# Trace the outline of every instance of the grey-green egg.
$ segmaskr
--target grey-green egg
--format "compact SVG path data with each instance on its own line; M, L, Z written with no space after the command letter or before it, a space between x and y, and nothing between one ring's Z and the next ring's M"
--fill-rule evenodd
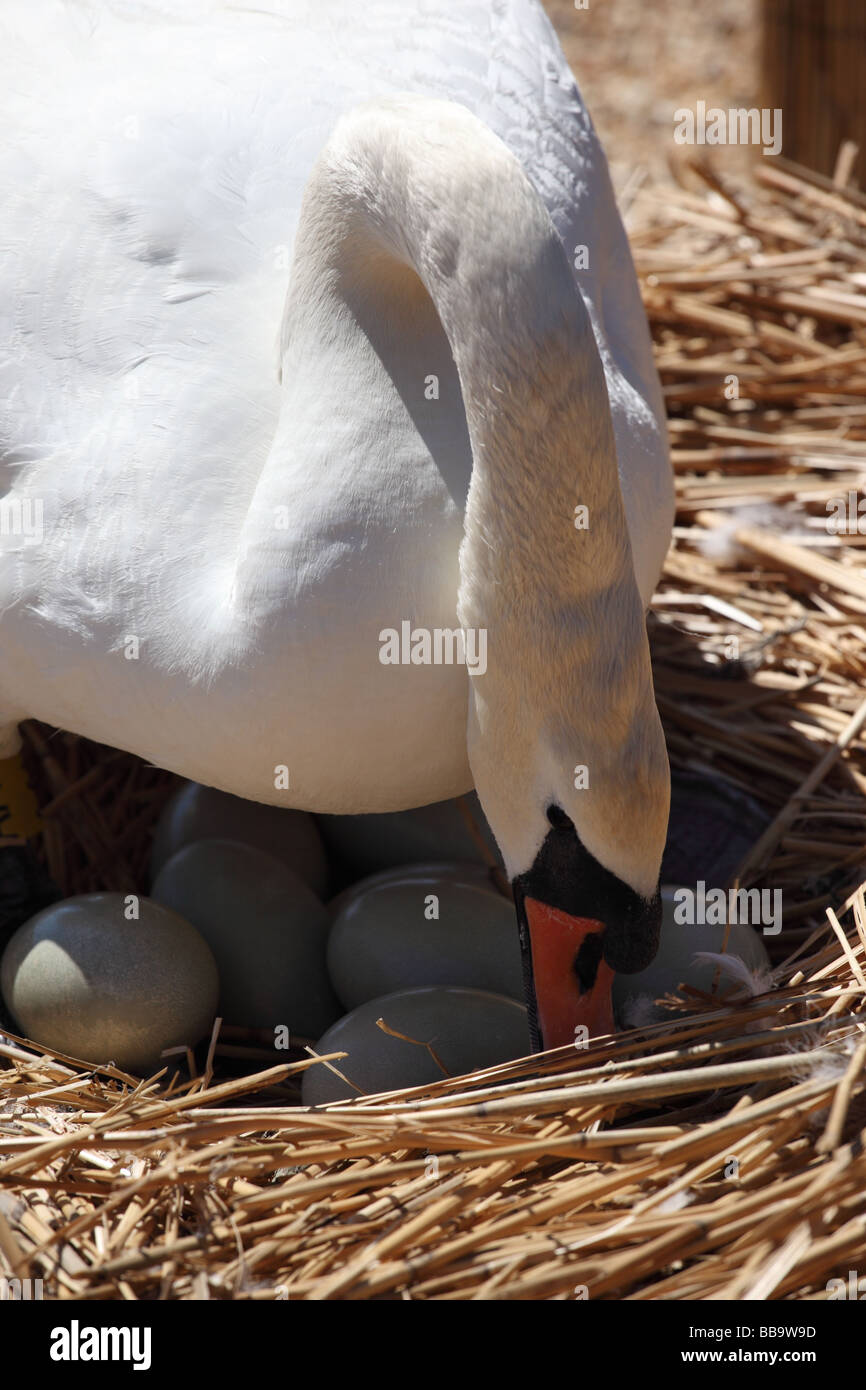
M317 822L329 853L334 855L354 877L368 876L398 866L427 861L462 861L485 864L485 854L471 830L464 809L468 812L486 850L499 862L497 846L474 791L459 799L440 802L401 812L348 816L318 815Z
M208 945L184 917L149 899L113 893L98 893L70 898L48 907L19 928L8 944L0 966L0 984L5 1002L24 1034L39 1044L92 1063L112 1062L132 1072L147 1072L158 1067L162 1049L195 1044L212 1028L218 996L217 966Z
M151 854L151 879L153 883L166 861L186 845L205 839L228 839L247 844L271 855L299 875L318 897L323 897L327 884L327 867L324 847L314 819L305 812L250 801L192 782L186 782L169 800L157 823Z
M348 1080L342 1080L324 1064L318 1064L304 1072L303 1103L317 1105L356 1096L428 1084L529 1054L530 1046L526 1007L504 996L472 989L438 987L403 991L366 1002L339 1020L320 1039L315 1050L320 1054L344 1051L349 1055L333 1063ZM392 1037L376 1024L379 1019L404 1038Z
M653 962L643 971L633 975L618 974L615 978L612 993L618 1017L626 1026L671 1018L670 1011L653 1002L669 993L675 993L681 981L706 992L711 991L717 968L713 963L695 962L694 955L698 952L721 952L726 930L725 924L679 921L677 917L686 917L689 899L682 894L694 891L667 884L661 890L663 910L659 949ZM740 957L751 972L769 968L769 957L758 930L746 923L736 921L731 924L726 954Z
M496 890L485 870L472 864L406 866L365 879L342 893L332 906L333 920L328 942L327 961L332 984L346 1009L353 1009L369 999L411 988L429 986L462 986L490 991L523 1001L523 975L514 905Z
M228 1025L281 1030L316 1039L342 1011L331 987L326 968L326 949L329 918L325 907L298 874L268 854L251 846L226 840L209 839L184 847L163 866L152 888L153 897L191 920L207 941L216 960L220 979L220 1013Z

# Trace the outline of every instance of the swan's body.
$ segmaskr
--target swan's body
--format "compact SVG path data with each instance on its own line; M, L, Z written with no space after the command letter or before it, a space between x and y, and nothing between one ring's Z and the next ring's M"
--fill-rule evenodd
M464 792L475 780L512 875L528 870L545 837L544 805L565 805L592 857L647 899L655 889L667 810L666 767L649 680L643 617L669 541L673 505L660 395L631 262L599 145L548 22L532 0L379 0L361 7L345 0L92 4L27 2L0 11L2 150L0 154L0 500L0 744L13 745L15 723L30 715L126 749L187 776L250 798L332 813L400 809ZM488 631L487 673L470 681L464 666L382 665L380 633L408 619L416 629L454 628L458 621ZM44 540L13 532L24 499L44 513ZM592 791L574 794L575 764L589 765ZM574 529L576 505L589 505L589 531ZM575 247L588 247L589 268L573 270Z

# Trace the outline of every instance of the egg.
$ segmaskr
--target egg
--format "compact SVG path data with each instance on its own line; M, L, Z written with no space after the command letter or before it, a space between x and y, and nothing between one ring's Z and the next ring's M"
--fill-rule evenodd
M327 864L322 840L313 818L304 812L253 802L189 781L167 803L157 824L151 854L151 882L155 880L163 865L185 845L204 839L228 839L248 844L273 856L299 875L318 897L323 897L327 884Z
M208 943L217 962L220 981L219 1011L227 1024L264 1029L285 1028L304 1037L317 1038L342 1013L329 981L325 961L329 918L323 904L297 874L275 858L246 844L211 838L184 847L163 866L151 890L155 899L191 920Z
M437 861L465 861L485 864L485 858L467 824L465 815L455 799L400 812L344 816L318 815L317 821L329 854L338 859L353 877L358 878L407 864ZM487 848L499 864L500 858L495 842L474 791L463 798Z
M726 930L725 924L680 923L675 920L676 894L683 891L674 885L664 885L661 890L663 910L659 949L655 959L644 971L631 975L619 974L615 976L612 992L617 1015L626 1026L669 1019L671 1011L653 1002L669 993L676 993L681 982L710 993L717 970L716 964L695 962L693 958L696 952L721 952ZM761 937L752 926L739 922L731 924L726 954L740 957L751 971L768 969L770 961Z
M355 1085L351 1086L323 1065L314 1065L303 1074L303 1103L316 1105L355 1096L361 1091L368 1094L442 1081L444 1074L425 1044L430 1044L449 1075L456 1076L529 1054L530 1042L526 1008L512 999L475 989L436 987L402 991L366 1002L334 1024L319 1041L315 1050L320 1054L344 1051L349 1055L333 1064ZM388 1027L416 1041L392 1037L376 1025L381 1017Z
M466 986L503 994L523 1002L523 973L514 905L494 888L485 870L477 866L426 864L396 869L362 880L335 900L333 923L328 940L327 963L332 985L348 1010L370 999L418 986Z
M661 882L670 884L685 883L701 878L714 885L727 885L732 879L745 854L758 839L768 823L769 816L754 799L713 773L676 768L671 771L671 798L667 840L661 868Z
M97 893L69 898L43 910L18 929L3 954L0 975L3 999L24 1034L35 1042L93 1064L112 1061L120 1068L144 1074L158 1067L162 1049L198 1042L212 1027L218 996L217 966L209 948L195 928L180 915L151 900L114 893Z

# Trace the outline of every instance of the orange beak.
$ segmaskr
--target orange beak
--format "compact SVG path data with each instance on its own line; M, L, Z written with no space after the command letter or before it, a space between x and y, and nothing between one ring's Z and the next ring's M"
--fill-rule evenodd
M531 959L539 1028L543 1049L575 1044L577 1028L585 1026L590 1037L613 1033L614 1023L611 990L614 972L603 959L600 939L605 926L597 920L575 917L530 897L525 897L524 905L530 940Z

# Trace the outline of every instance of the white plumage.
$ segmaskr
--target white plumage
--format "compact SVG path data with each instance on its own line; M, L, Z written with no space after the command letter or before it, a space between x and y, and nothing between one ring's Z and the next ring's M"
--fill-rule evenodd
M10 0L1 8L0 295L0 743L12 748L16 721L32 716L121 747L197 780L255 799L331 812L396 809L459 794L475 782L512 874L528 866L546 831L542 808L553 799L568 810L590 850L641 893L654 889L667 815L667 769L651 690L643 617L671 535L672 489L650 339L602 151L548 21L533 0L346 0L159 3ZM454 628L459 618L488 632L488 673L469 680L463 666L385 666L379 660L381 630L401 626ZM25 502L43 508L44 538L22 534ZM590 791L574 792L573 767L590 766ZM589 505L589 530L574 529L575 505ZM289 767L289 791L275 789L275 766ZM589 268L574 270L575 247L588 247Z

